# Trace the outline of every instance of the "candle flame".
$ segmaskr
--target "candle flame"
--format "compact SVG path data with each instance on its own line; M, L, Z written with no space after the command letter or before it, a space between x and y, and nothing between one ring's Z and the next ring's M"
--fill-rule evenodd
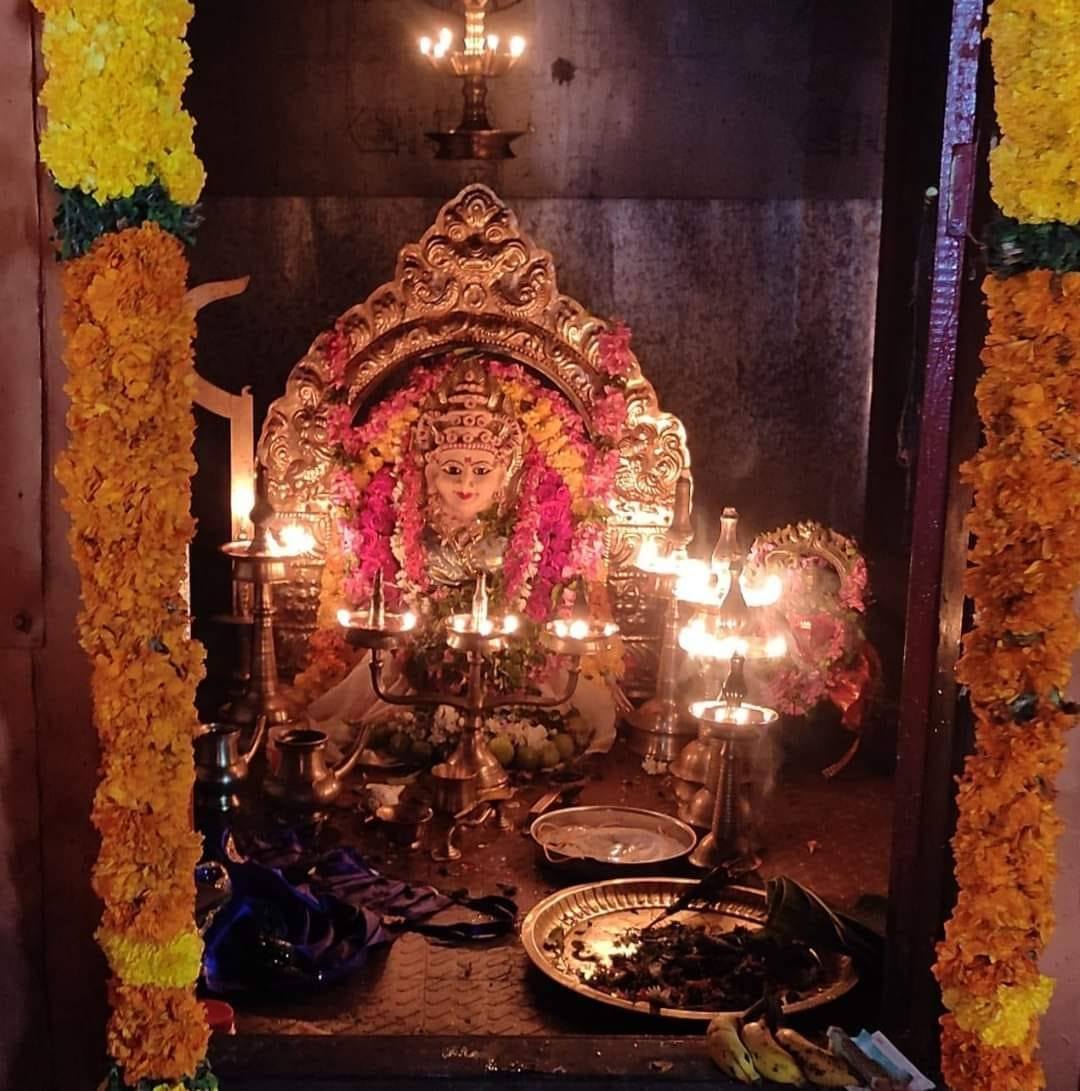
M509 613L504 619L502 628L504 633L509 634L513 634L518 630L520 622L518 616Z
M499 43L499 38L497 34L488 34L486 41L487 47L493 52L497 50Z
M523 54L526 45L524 37L518 36L514 36L510 38L509 47L510 53L512 57L517 58Z
M439 32L439 43L445 47L443 48L449 48L454 36L448 27L442 27Z
M342 608L337 611L337 619L340 625L344 627L350 627L352 619L352 613L346 609Z
M587 621L580 619L573 620L569 627L569 636L575 640L584 640L589 634L589 625Z
M765 651L767 658L783 658L787 653L787 642L785 636L781 634L769 638L766 643Z
M402 631L410 631L415 628L417 621L416 615L412 611L407 611L401 618L401 627Z

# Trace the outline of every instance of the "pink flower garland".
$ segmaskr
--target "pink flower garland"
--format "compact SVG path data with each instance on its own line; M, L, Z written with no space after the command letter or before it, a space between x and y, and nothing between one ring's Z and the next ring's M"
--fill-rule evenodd
M397 573L398 565L391 549L391 539L397 520L397 513L393 504L394 476L389 467L383 467L373 478L363 494L357 516L343 528L355 563L344 582L345 593L354 605L361 605L370 598L375 572L381 569L387 591L387 603L397 606L398 593L393 584Z
M541 479L545 472L545 466L536 448L531 448L525 459L519 493L518 519L506 552L503 571L505 599L517 610L523 607L519 597L530 584L534 573L540 521L540 510L537 500L537 493Z
M325 351L328 362L331 387L340 388L343 384L348 363L351 357L349 352L350 344L348 336L339 325L328 336Z
M598 337L599 357L599 369L611 377L624 378L631 372L631 356L629 348L631 334L629 328L624 323L616 323L611 331L603 333Z
M541 553L531 591L526 604L526 613L533 621L542 622L551 617L553 608L553 593L556 586L564 577L569 559L573 534L572 497L561 476L553 470L547 469L536 491L540 517L538 535Z
M592 409L594 426L600 435L610 440L614 440L621 434L626 422L628 411L625 395L619 388L606 387L604 393L595 400Z
M422 470L410 456L407 442L401 458L401 514L399 559L405 580L420 592L429 591L430 585L426 565L426 555L422 541L425 518Z

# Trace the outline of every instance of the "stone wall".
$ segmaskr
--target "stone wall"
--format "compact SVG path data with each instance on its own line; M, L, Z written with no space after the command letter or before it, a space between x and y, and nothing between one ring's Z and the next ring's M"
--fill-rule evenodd
M397 249L423 232L441 202L472 178L483 180L512 202L526 228L556 256L563 289L597 313L624 317L664 406L682 416L689 431L702 512L713 529L720 505L736 503L758 529L809 516L860 534L864 507L889 17L889 0L824 4L791 0L756 5L700 0L526 0L491 18L491 30L528 37L526 57L492 92L494 123L530 131L517 142L518 159L496 166L434 162L422 131L457 122L459 90L420 61L415 40L446 22L459 33L461 20L419 0L325 0L300 6L287 0L234 0L228 4L199 3L191 34L195 68L188 97L210 178L205 204L207 219L193 263L197 280L252 273L249 293L200 315L199 368L207 377L234 389L251 383L261 408L280 392L289 369L321 328L392 275Z

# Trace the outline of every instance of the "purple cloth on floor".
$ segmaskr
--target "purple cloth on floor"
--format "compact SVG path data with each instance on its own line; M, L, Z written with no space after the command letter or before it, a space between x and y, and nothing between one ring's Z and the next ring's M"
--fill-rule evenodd
M393 940L388 927L410 928L436 938L461 942L492 938L512 929L517 907L505 898L456 899L430 887L387 878L374 869L354 850L343 846L313 855L293 831L285 831L274 842L260 839L247 846L246 858L225 850L219 857L229 872L234 894L217 914L206 933L203 972L207 988L219 994L255 989L266 991L309 989L332 984L364 965L371 951ZM489 917L487 924L423 925L438 912L459 903Z

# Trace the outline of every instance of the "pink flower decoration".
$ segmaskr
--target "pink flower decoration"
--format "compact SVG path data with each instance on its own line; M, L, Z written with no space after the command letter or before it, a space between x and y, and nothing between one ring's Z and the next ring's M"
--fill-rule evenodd
M534 553L540 520L540 511L535 497L544 471L543 462L536 448L531 448L525 458L519 495L520 499L515 528L507 549L503 569L505 599L508 604L515 604L531 579L534 562Z
M605 387L605 393L596 399L593 406L593 419L595 428L600 435L610 439L618 438L624 427L628 412L626 400L622 390Z
M605 537L603 527L595 523L582 523L575 530L568 562L567 575L581 575L591 582L600 579L604 552Z
M350 356L350 347L348 335L340 328L336 328L328 337L325 351L328 361L331 386L338 387L342 386Z
M600 370L612 377L626 377L631 371L630 339L631 335L629 328L624 323L617 323L611 331L600 334L598 340Z
M362 604L370 595L376 571L382 570L387 602L392 606L398 605L399 593L394 585L398 567L390 545L397 518L392 498L395 483L393 474L387 466L374 476L363 494L358 512L346 529L352 533L354 565L345 582L346 594L355 603Z
M354 509L359 506L360 498L360 491L351 473L346 470L340 469L335 471L331 478L330 489L331 498L334 504L340 507Z

